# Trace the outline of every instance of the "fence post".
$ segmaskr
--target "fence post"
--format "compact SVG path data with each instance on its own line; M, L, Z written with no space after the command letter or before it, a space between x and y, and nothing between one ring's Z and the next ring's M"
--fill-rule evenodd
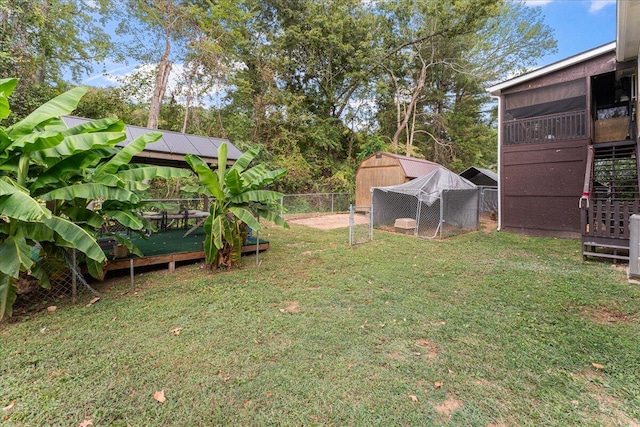
M331 213L334 213L334 193L330 193L331 195Z
M373 239L373 205L372 203L369 209L369 240L372 241Z
M282 217L284 213L284 195L283 195L280 200L280 216Z
M354 209L352 204L350 204L349 209L349 246L352 246L353 244L354 222Z
M444 211L445 199L444 195L446 191L447 190L442 190L440 193L440 220L439 225L440 231L439 229L440 239L444 238L443 237L443 233L444 215Z
M73 249L72 254L72 302L75 303L77 302L77 260L76 249Z

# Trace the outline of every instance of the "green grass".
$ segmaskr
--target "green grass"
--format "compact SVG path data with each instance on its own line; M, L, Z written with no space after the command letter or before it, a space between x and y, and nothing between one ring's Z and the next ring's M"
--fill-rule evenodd
M248 256L241 270L213 274L197 265L182 267L172 274L160 271L137 276L138 294L129 296L127 278L105 290L105 296L93 306L60 304L56 313L41 312L17 322L0 325L0 408L15 402L13 409L0 413L6 426L75 426L90 418L95 426L291 425L364 426L418 425L495 426L634 425L640 418L640 286L627 284L625 273L605 263L582 262L579 241L532 238L505 233L476 233L438 242L379 232L373 242L349 249L346 230L322 231L294 225L290 230L270 229L267 238L272 244L258 268ZM164 390L167 401L159 404L152 397L157 390ZM182 327L179 336L170 332Z

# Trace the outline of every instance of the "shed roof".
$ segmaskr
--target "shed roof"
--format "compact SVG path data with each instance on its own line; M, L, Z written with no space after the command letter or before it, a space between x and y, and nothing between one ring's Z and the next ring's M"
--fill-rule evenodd
M411 178L411 179L423 176L442 166L440 164L423 159L419 159L387 152L378 152L373 156L384 156L397 159L399 164L403 170L406 177Z
M476 180L481 179L484 181L493 181L492 185L496 186L498 185L499 177L497 173L487 169L473 166L468 168L459 174L462 177L472 182L477 184Z
M224 142L228 143L228 160L236 160L243 154L229 140L221 138L208 137L163 130L158 129L157 131L162 133L162 137L157 141L147 145L144 151L137 156L151 161L151 162L164 165L174 165L177 163L184 163L184 155L189 154L195 154L199 156L208 163L213 163L217 161L217 153L218 147ZM127 139L116 146L124 147L136 138L142 135L156 130L146 128L138 126L126 125L126 131ZM63 119L67 126L71 127L94 120L73 116L63 116Z

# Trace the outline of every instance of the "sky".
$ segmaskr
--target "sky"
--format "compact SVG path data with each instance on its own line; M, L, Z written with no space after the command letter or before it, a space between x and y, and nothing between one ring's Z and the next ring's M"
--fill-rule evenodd
M527 5L541 7L542 13L545 18L545 23L553 29L558 48L558 53L547 55L540 60L538 65L542 66L550 64L614 41L616 36L616 0L526 0Z

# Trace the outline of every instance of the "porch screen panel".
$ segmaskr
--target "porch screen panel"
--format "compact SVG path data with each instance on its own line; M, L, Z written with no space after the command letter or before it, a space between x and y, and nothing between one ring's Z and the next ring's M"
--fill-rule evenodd
M508 145L572 140L585 138L587 129L586 112L587 103L586 78L570 81L505 95L505 114L503 120L503 144Z
M586 109L586 79L578 79L553 85L505 95L506 119L519 119Z

